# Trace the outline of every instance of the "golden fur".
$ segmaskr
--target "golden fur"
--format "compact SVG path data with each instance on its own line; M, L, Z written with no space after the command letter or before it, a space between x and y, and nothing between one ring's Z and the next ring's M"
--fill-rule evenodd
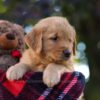
M25 36L25 40L26 44L30 47L23 53L23 55L19 63L9 68L6 75L9 80L13 80L17 79L22 78L26 71L30 70L30 69L34 71L43 71L43 80L46 85L47 83L47 86L51 87L55 85L60 81L61 75L65 72L70 71L74 71L73 66L73 56L75 53L75 31L74 29L65 18L61 17L50 17L41 20L35 25L30 33ZM66 50L70 52L70 57L65 57L64 52L64 50Z

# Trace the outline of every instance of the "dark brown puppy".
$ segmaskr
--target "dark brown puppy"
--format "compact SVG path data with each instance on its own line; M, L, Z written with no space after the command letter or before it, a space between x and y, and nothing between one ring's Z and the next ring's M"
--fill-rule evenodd
M22 27L20 25L13 23L10 22L5 20L0 20L0 68L3 68L1 69L7 70L8 68L9 67L17 63L18 61L18 59L13 57L12 54L12 52L17 51L19 51L21 54L23 51L25 46L24 43L24 39L23 41L24 37L24 31Z

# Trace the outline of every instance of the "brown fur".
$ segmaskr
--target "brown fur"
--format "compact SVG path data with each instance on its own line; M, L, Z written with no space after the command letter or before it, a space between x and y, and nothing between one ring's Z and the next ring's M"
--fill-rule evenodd
M11 80L17 79L21 78L26 71L30 69L31 69L34 71L43 71L44 73L43 77L44 83L51 87L58 83L62 74L67 71L73 71L73 64L72 59L73 61L73 56L75 53L75 31L74 29L65 18L61 17L51 17L40 20L35 26L34 26L32 31L28 34L25 36L25 40L27 44L29 47L30 48L23 53L23 57L21 58L20 63L16 64L16 65L11 67L7 72L7 78ZM66 49L71 52L71 56L67 59L64 57L63 52ZM17 71L21 71L19 76ZM55 39L56 37L57 39L57 40ZM21 67L24 66L23 68Z
M21 52L25 49L24 40L23 41L24 37L24 31L22 27L23 26L17 25L19 24L12 23L8 21L4 20L0 20L0 48L4 49L5 50L15 49L16 47L16 49L21 51ZM7 33L8 35L9 33L14 35L15 36L15 40L8 40L6 37Z
M5 20L0 20L0 68L4 69L5 70L9 69L7 68L17 63L18 61L19 60L11 56L11 52L14 50L17 50L21 52L21 54L23 50L24 52L24 46L25 48L23 37L24 39L24 31L22 27L20 25L13 23L10 22ZM13 34L15 37L15 39L11 40L7 38L7 34Z

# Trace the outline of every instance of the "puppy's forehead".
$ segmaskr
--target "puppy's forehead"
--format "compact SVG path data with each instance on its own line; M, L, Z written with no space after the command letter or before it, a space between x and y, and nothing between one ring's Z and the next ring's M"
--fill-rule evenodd
M41 29L43 34L46 35L51 36L52 35L56 35L54 34L61 36L59 37L64 37L62 36L67 37L72 37L72 39L75 35L75 32L73 28L70 24L66 18L60 17L48 17L50 18L46 18L44 19L39 21L39 23L37 23L36 27L37 25L40 31L40 27Z
M65 38L72 37L73 39L74 33L74 32L72 28L70 27L72 26L68 27L70 26L66 26L62 24L63 25L59 24L54 24L50 26L48 26L46 30L48 30L46 32L46 36L47 34L49 38L50 35L50 37L56 35L60 37Z

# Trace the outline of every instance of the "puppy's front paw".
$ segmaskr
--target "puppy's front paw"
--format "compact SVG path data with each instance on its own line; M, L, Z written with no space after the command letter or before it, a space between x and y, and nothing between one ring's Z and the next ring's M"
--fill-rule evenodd
M49 87L53 87L54 86L60 82L60 78L61 78L60 74L59 74L56 72L52 72L48 70L45 70L43 74L43 80L44 84L45 84Z
M10 80L17 80L21 78L22 78L26 71L25 70L25 69L17 64L13 66L12 66L7 70L6 75L7 79Z

